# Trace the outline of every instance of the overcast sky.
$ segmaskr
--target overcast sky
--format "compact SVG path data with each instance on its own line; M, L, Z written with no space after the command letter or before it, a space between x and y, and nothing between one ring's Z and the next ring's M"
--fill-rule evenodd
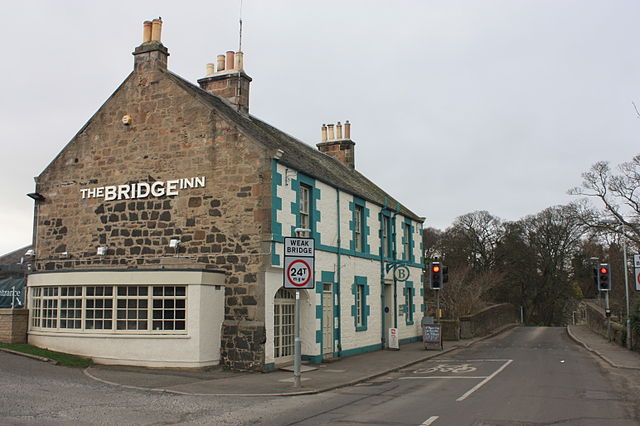
M252 79L250 113L313 146L319 141L321 124L350 120L356 148L356 168L420 216L426 217L426 225L444 229L459 215L484 209L505 220L514 220L572 200L565 191L581 183L581 174L597 161L606 160L616 165L640 153L640 123L631 102L640 103L640 1L537 0L467 1L284 1L246 0L242 1L244 67ZM33 201L24 195L34 190L34 180L124 79L133 69L132 50L142 42L142 21L160 16L164 20L162 42L170 50L169 69L192 82L205 75L205 64L227 50L237 50L240 0L99 2L81 1L1 2L0 119L2 151L0 173L0 255L31 243Z

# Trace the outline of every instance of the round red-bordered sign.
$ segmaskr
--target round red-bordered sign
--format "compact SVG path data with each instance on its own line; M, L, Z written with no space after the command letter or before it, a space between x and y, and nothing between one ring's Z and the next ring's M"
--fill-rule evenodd
M309 264L305 261L301 259L297 259L289 264L286 272L289 283L297 287L303 287L307 285L310 280L311 276L311 268ZM291 275L291 271L295 265L299 263L302 263L303 267L307 269L307 276L304 282L300 283L295 282Z

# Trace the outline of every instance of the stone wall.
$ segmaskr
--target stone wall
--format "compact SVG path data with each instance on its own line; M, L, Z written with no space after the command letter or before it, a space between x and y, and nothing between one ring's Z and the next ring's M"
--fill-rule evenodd
M517 308L511 304L505 303L491 306L472 315L460 318L460 336L464 339L485 336L498 329L509 324L513 324L519 322L519 314Z
M28 309L0 309L0 342L5 343L27 343L28 314Z
M240 132L234 124L206 106L177 84L164 70L153 69L131 74L118 89L38 178L36 190L46 198L37 204L36 271L118 268L208 268L226 271L226 296L222 351L223 363L233 369L258 369L263 362L264 318L263 283L258 278L265 269L265 258L262 241L271 231L271 161L263 147ZM142 200L120 200L106 201L102 198L83 198L80 190L105 186L169 180L204 176L207 186L180 190L178 195L154 197ZM177 252L168 246L171 238L181 239ZM131 115L132 123L125 127L120 120L126 114ZM97 255L98 246L107 246L105 256Z
M610 321L610 326L607 325L608 321L604 309L594 303L585 302L584 305L586 316L586 322L591 330L612 341L624 347L626 340L626 331L625 326L614 321L613 316Z

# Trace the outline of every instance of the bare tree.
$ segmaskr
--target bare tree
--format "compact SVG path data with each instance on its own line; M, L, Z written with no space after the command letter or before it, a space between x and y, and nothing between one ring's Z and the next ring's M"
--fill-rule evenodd
M488 305L487 296L491 290L501 279L500 273L493 271L478 273L473 272L469 266L466 266L451 272L449 281L440 292L440 296L445 318L458 319L462 316L471 314L479 311Z
M602 161L595 163L590 170L582 174L583 180L582 185L571 189L568 194L590 197L599 199L604 208L603 212L584 208L581 213L581 218L593 229L609 232L622 233L640 247L640 155L636 155L631 161L623 163L618 167L619 173L614 175L608 162ZM603 224L604 219L615 219L609 224ZM617 225L624 224L623 228Z

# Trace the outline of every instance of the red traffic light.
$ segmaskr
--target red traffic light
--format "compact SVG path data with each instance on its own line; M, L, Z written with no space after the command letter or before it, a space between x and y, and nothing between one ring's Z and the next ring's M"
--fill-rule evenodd
M433 265L432 268L432 272L440 272L440 268L441 269L439 265Z
M608 269L605 267L601 267L599 270L600 273L602 274L606 274L608 273Z

